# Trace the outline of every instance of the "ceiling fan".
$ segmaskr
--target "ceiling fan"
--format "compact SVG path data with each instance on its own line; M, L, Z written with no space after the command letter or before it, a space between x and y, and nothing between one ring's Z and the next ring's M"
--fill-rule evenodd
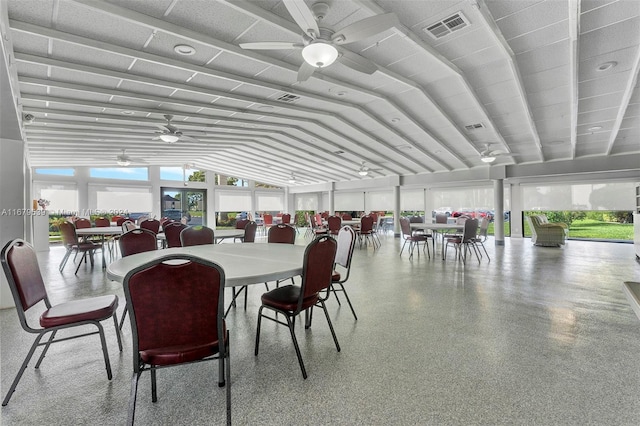
M301 53L304 60L298 72L297 78L299 82L305 81L312 75L316 68L326 67L337 61L355 70L368 74L373 74L377 69L377 65L360 55L339 47L340 45L352 43L375 35L395 26L399 23L397 16L393 12L374 16L357 21L339 30L335 31L322 22L328 11L329 5L323 2L317 2L309 8L303 0L283 0L283 3L296 23L303 31L301 43L281 42L263 42L241 43L240 47L244 49L259 50L271 50L302 49Z
M116 161L119 166L123 166L124 167L128 166L133 163L140 163L144 164L148 163L146 161L142 159L129 157L126 153L124 149L123 149L121 154L116 157Z
M363 177L368 175L370 171L380 171L383 169L372 169L367 166L366 167L365 161L361 161L360 167L358 171L358 174Z
M491 143L485 143L485 149L480 152L481 161L487 163L491 163L495 161L497 157L502 156L513 156L513 154L500 150L491 150L490 147Z
M166 114L164 117L167 121L167 124L161 126L165 129L154 132L158 134L158 136L154 137L153 140L161 140L168 143L174 143L182 139L190 140L196 142L200 142L199 140L191 136L184 134L175 126L171 124L171 120L173 119L173 115Z

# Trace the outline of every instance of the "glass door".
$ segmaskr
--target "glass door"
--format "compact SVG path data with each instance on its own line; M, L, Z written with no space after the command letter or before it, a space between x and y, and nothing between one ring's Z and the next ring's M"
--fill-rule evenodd
M184 219L188 225L207 225L206 212L206 189L179 188L161 187L161 205L162 217L167 217L173 220L178 221Z

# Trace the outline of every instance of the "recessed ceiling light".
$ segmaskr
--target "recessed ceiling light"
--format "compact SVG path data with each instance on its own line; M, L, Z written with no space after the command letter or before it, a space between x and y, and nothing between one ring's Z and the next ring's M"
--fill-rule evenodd
M174 51L179 54L182 55L188 56L193 55L196 53L196 49L193 47L189 45L183 44L179 44L174 47Z
M336 92L336 96L341 97L343 97L347 95L347 92L345 91L338 91L340 92Z
M599 130L603 128L602 126L596 125L597 126L593 126L587 129L590 131L594 131Z
M134 115L134 111L126 110L122 111L121 110L121 114L126 115Z
M400 118L395 117L390 120L392 124L393 123L396 123L400 122Z
M597 68L598 71L605 71L615 67L617 64L617 62L615 61L611 61L600 64Z

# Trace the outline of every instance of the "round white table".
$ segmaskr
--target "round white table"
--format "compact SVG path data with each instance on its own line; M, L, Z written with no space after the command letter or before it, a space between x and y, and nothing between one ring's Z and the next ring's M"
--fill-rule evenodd
M135 268L149 261L171 254L187 254L199 257L217 263L224 269L226 278L225 287L243 286L278 280L283 280L302 273L304 256L306 246L285 244L251 243L244 243L240 244L224 244L206 245L178 248L171 248L141 253L125 257L111 263L107 268L107 278L122 283L126 274Z
M217 244L218 243L225 239L230 238L237 238L244 237L244 229L220 229L218 230L214 230L214 238Z

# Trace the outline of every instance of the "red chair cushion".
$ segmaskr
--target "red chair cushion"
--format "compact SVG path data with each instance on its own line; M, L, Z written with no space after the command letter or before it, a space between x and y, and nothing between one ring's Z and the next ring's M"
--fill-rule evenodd
M170 365L196 361L218 353L218 340L199 345L184 345L161 348L157 348L140 351L140 357L145 363L153 365Z
M277 288L262 295L261 300L263 305L269 306L280 310L294 312L297 308L301 288L298 286L288 285L286 286ZM319 297L317 293L316 293L304 299L303 298L302 309L303 310L313 305L317 302Z
M71 301L54 306L42 313L40 320L40 325L45 328L71 324L78 322L90 320L100 321L113 315L118 306L118 297L115 295L109 295Z
M340 281L341 276L339 272L337 271L333 271L332 276L332 280L333 282L337 282Z

